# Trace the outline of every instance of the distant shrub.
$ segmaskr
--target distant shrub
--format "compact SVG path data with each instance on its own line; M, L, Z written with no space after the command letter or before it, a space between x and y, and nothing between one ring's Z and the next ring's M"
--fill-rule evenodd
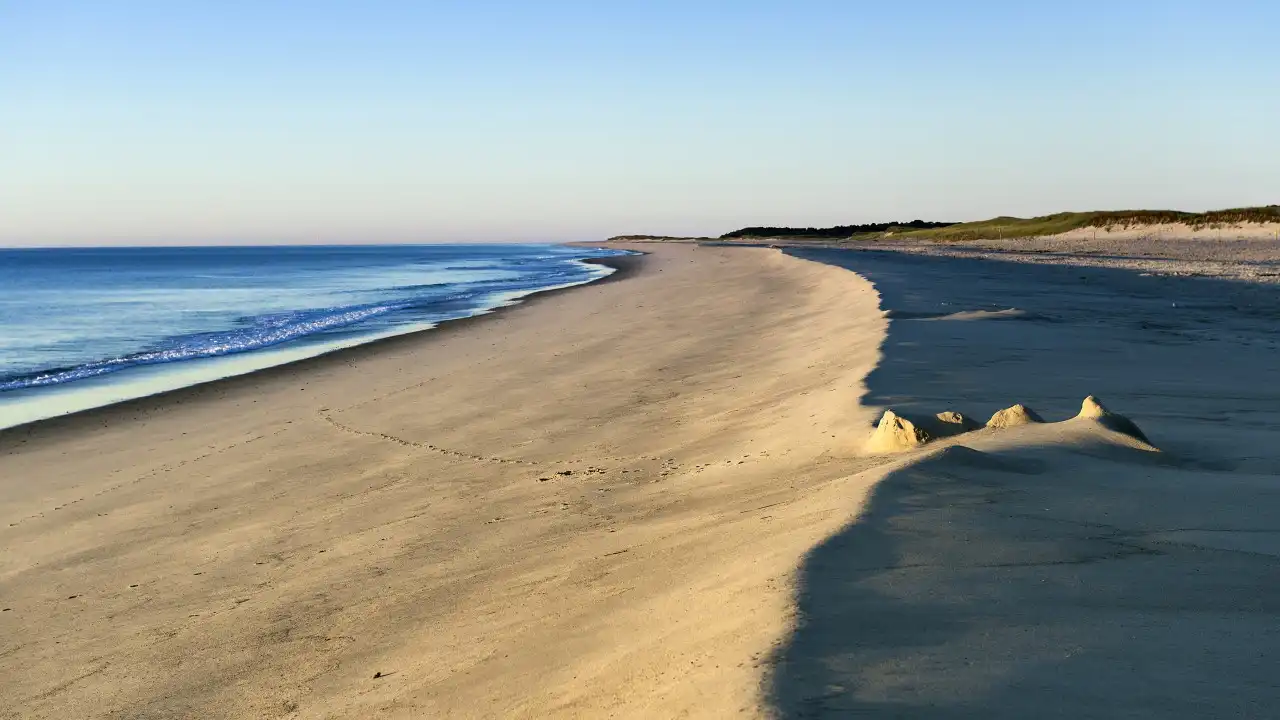
M804 228L782 227L747 227L724 234L720 239L751 238L796 238L819 239L845 239L857 234L944 228L956 224L948 222L931 222L917 219L909 222L895 222L840 226L821 228L808 227Z

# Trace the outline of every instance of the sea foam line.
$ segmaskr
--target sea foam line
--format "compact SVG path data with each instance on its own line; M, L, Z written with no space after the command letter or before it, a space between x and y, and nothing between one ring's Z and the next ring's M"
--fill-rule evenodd
M498 309L511 306L532 295L587 284L611 275L615 270L606 266L574 259L574 262L591 270L593 276L585 280L492 294L484 307L442 321L410 324L379 333L292 348L267 346L237 353L195 357L177 361L134 364L103 373L96 373L76 382L26 386L0 397L0 429L11 427L250 373L397 336L434 329L442 323L491 313Z

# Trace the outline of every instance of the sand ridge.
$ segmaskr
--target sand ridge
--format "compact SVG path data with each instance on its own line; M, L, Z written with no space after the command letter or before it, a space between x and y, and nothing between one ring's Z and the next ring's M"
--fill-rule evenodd
M959 412L945 411L932 415L919 415L905 416L890 409L884 411L874 430L863 446L863 451L869 454L883 454L914 450L936 440L955 438L984 429L994 431L1045 422L1040 414L1022 404L1016 404L995 412L985 425L981 425ZM1096 397L1091 395L1084 398L1077 416L1061 422L1087 422L1131 438L1155 450L1141 429L1131 419L1108 410Z

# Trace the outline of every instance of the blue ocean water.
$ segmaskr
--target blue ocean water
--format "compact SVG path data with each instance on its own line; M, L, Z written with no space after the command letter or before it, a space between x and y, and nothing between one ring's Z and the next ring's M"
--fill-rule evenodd
M623 253L615 250L546 245L402 245L366 246L0 249L0 428L261 368L487 311L534 292L588 282L607 275L610 269L583 260Z

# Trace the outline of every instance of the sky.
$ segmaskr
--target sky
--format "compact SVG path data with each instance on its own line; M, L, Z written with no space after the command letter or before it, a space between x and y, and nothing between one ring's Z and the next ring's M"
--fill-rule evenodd
M750 224L815 226L916 219L956 221L1090 209L1163 208L1197 210L1280 202L1280 3L1269 0L878 1L472 1L172 0L0 0L0 245L592 240L623 233L716 235Z

